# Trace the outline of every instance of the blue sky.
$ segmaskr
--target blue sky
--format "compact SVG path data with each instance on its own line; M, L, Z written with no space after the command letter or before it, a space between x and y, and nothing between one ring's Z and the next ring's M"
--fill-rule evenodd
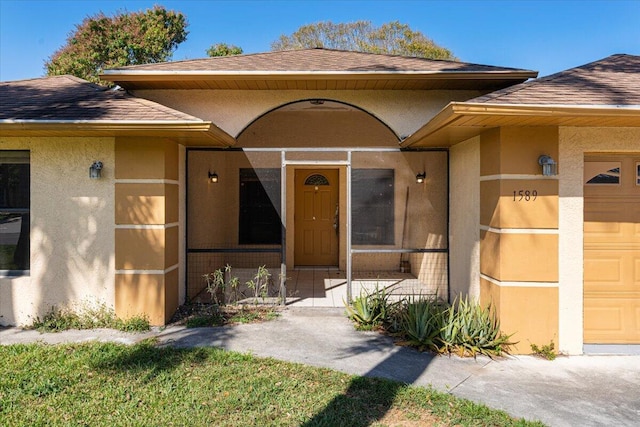
M31 0L0 0L0 80L5 81L39 77L44 74L43 63L53 52L64 44L67 36L83 18L101 11L109 15L121 10L136 11L149 8L156 4L182 12L189 22L189 39L179 46L172 59L177 60L204 57L206 49L212 44L222 42L241 46L245 53L265 52L270 50L270 43L283 34L290 34L302 25L328 20L335 22L351 22L357 20L369 20L377 25L396 20L422 32L437 43L449 48L461 61L538 70L542 76L618 53L640 54L640 0L524 1L456 1L340 1L336 0L314 1L160 1L80 0L70 1Z

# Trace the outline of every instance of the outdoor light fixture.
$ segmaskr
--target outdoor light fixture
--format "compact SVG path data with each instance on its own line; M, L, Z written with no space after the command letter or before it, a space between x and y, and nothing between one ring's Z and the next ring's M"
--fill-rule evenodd
M417 184L421 184L424 183L426 176L426 172L421 172L423 173L418 173L416 176L416 182Z
M90 167L89 170L89 177L92 179L100 179L101 177L101 171L103 167L103 163L100 161L94 161Z
M557 175L557 163L548 155L542 155L538 158L538 162L542 167L542 174L545 176L553 176Z
M214 172L214 173L209 172L208 175L209 181L212 183L218 183L218 177L217 173Z

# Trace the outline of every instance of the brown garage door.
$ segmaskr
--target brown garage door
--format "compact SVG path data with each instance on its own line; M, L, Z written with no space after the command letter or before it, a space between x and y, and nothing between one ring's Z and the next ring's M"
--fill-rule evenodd
M640 344L640 154L612 156L592 156L585 158L584 217L584 343Z

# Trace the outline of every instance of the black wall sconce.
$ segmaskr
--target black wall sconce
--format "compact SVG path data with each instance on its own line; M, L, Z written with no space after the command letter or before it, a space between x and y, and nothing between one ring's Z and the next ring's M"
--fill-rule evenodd
M425 182L426 176L426 172L421 172L423 173L418 173L416 176L416 182L417 184L421 184Z
M218 177L217 173L214 172L214 173L209 172L208 174L208 178L211 183L218 183L219 178Z
M557 164L550 155L542 155L538 158L538 162L542 167L542 174L545 176L553 176L557 175Z
M94 161L90 167L89 170L89 175L90 179L100 179L101 177L101 171L103 168L103 163L100 161Z

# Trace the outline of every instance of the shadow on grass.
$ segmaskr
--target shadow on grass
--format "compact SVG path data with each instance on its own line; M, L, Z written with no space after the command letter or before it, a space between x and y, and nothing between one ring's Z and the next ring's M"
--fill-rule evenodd
M406 349L401 348L368 371L363 377L357 377L352 380L344 394L336 397L321 411L303 425L304 427L321 426L368 426L382 419L392 407L400 390L415 382L426 369L435 356L425 353L423 357L415 357L407 358ZM383 376L390 379L379 378Z
M125 371L130 374L134 375L146 382L152 380L161 373L174 370L186 363L195 364L203 364L210 356L204 348L187 349L165 348L157 347L153 339L132 346L123 346L116 344L106 344L100 347L100 351L91 354L90 366L95 369L115 373Z
M212 357L212 353L205 347L216 347L220 353L224 353L223 349L234 334L233 328L223 327L208 327L189 329L179 328L163 332L161 343L156 339L149 339L132 346L107 345L102 348L100 352L92 355L91 364L92 368L116 372L126 371L139 376L145 381L150 381L162 372L173 371L186 363L191 364L203 364Z

